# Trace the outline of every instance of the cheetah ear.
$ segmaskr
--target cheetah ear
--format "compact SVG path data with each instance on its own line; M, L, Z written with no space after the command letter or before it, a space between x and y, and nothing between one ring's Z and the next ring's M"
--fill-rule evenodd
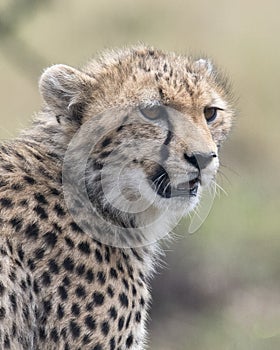
M93 89L94 79L88 75L78 70L68 66L67 65L57 64L46 69L39 80L39 90L46 104L58 111L66 110L70 111L78 107L78 109L89 101Z
M207 73L211 74L213 71L213 66L212 62L208 59L200 58L202 59L198 59L194 64L195 64L195 68L199 70L199 69L203 69L206 70Z

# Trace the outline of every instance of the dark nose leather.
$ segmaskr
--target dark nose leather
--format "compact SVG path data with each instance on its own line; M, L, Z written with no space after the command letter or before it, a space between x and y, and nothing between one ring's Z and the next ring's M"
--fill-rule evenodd
M207 167L207 166L213 159L213 158L217 157L216 153L212 152L208 153L194 153L190 156L186 154L184 154L184 156L188 163L189 163L198 169L201 170Z

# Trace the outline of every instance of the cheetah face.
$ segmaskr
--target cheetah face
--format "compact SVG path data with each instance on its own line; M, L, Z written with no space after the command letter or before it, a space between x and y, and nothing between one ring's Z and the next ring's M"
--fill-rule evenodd
M201 128L194 123L191 118L172 108L161 105L156 105L152 107L138 107L124 113L114 109L103 116L106 120L112 118L111 114L120 121L119 125L105 132L93 148L90 155L90 169L101 168L93 172L88 170L90 180L89 189L99 178L103 194L110 203L123 211L133 210L138 213L144 211L150 206L166 211L166 207L173 212L188 212L197 204L202 188L208 185L214 177L218 168L218 160L217 147L215 143L203 135ZM94 195L101 190L95 187L93 191ZM102 120L101 125L106 122Z
M75 192L82 192L83 201L88 200L102 217L123 227L141 227L151 225L156 221L164 222L185 215L197 205L203 189L213 182L219 166L218 149L228 133L231 126L233 113L225 82L207 60L193 60L166 54L146 48L136 48L135 50L120 54L110 55L110 59L105 57L99 62L93 61L81 71L62 65L53 66L44 73L40 82L40 89L47 106L53 114L52 123L56 122L61 131L56 141L64 151L62 155L66 160L66 174L74 174L71 181L82 185L82 191L75 189Z

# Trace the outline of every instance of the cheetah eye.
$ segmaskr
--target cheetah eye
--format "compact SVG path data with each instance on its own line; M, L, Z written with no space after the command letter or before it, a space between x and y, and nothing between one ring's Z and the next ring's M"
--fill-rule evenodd
M166 118L167 113L164 107L162 106L152 106L154 107L144 108L140 108L140 111L143 116L148 119L152 120L163 119L165 116Z
M213 121L214 121L217 116L217 111L221 109L217 107L205 107L204 110L204 115L207 122L208 123L212 122Z

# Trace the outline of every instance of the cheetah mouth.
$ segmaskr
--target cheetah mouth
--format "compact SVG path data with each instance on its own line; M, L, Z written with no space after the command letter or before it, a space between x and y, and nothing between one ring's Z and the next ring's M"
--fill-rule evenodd
M152 188L157 194L163 198L184 197L195 197L197 194L200 183L201 183L200 178L197 173L190 174L189 180L181 183L175 186L172 186L169 176L165 169L159 167L155 173L149 179L150 184Z

